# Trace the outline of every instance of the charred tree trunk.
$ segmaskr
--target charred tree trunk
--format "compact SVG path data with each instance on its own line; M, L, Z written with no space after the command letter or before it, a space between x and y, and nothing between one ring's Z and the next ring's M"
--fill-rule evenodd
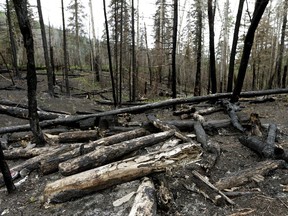
M196 56L197 61L197 65L195 83L194 92L194 96L200 96L201 94L201 69L202 51L202 9L198 1L197 8L197 30L196 34L197 40L197 58Z
M227 92L232 92L233 83L234 73L235 59L237 46L239 30L241 21L241 18L243 10L244 0L240 0L239 3L237 15L234 32L233 39L232 47L231 50L229 68L228 79L227 88Z
M256 4L255 2L255 7L251 24L248 30L245 38L243 52L240 64L236 85L233 91L233 96L232 94L231 102L237 102L239 99L240 93L241 93L245 77L248 64L252 47L254 39L255 32L257 28L262 16L269 1L270 0L257 0Z
M12 193L12 192L17 189L16 188L13 182L9 168L4 158L4 156L1 143L0 144L0 167L3 177L8 193Z
M176 88L177 79L176 74L177 76L176 67L176 57L177 35L178 17L178 0L174 0L174 10L173 27L173 41L172 58L172 98L176 98L177 96L177 86ZM175 105L174 108L175 109L176 109Z
M9 32L10 41L12 54L12 58L13 66L16 77L20 78L20 74L18 69L17 58L17 52L15 40L15 36L13 32L12 25L11 16L11 12L8 0L6 0L7 17Z
M217 92L217 88L216 71L215 55L215 51L214 36L215 36L214 31L214 18L215 16L212 4L212 0L208 0L208 10L209 28L209 67L211 83L211 89L213 94Z
M41 0L37 0L37 6L39 17L40 29L41 27L42 42L44 54L45 63L47 72L48 90L49 93L52 98L54 96L53 79L53 73L50 64L48 49L47 42L45 27L43 19L41 3Z
M13 0L15 8L20 29L23 36L24 44L26 49L27 61L27 77L28 95L28 99L29 117L31 129L35 139L37 145L45 145L45 140L42 131L39 124L39 117L37 111L36 88L37 90L37 79L35 66L34 51L34 47L33 36L30 23L28 18L27 1L25 0Z

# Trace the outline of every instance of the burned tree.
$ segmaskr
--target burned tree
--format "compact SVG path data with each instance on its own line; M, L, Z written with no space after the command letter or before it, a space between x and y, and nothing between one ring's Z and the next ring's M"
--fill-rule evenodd
M19 25L23 39L27 57L27 75L28 97L28 102L29 116L30 126L35 139L36 145L45 145L45 140L42 131L39 125L39 117L37 111L36 88L37 90L37 79L35 66L34 51L34 44L32 32L30 22L28 16L27 4L27 0L13 0L16 13Z

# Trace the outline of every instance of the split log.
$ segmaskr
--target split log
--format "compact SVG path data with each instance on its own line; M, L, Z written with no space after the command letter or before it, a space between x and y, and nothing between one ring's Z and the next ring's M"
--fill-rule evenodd
M19 118L28 119L29 118L28 113L28 109L21 108L17 107L13 107L4 105L0 105L0 113L2 114L6 114L15 117ZM66 115L54 113L50 113L45 111L37 111L39 116L39 120L47 120L59 118L64 118L68 116Z
M72 122L76 122L85 119L94 117L98 117L111 115L115 115L123 113L142 113L148 110L171 106L175 105L184 104L195 103L210 100L215 100L220 99L227 98L231 97L232 93L217 93L219 94L214 94L203 96L187 98L182 98L170 99L158 102L141 105L137 106L129 107L122 108L98 113L86 115L70 116L66 118L59 118L40 122L40 127L45 128L57 125L68 125L72 123ZM283 94L288 93L288 88L286 89L278 89L258 91L242 92L239 97L252 97L264 95L275 94ZM30 125L28 124L23 125L6 127L0 128L0 134L30 130Z
M163 131L174 130L175 130L175 136L180 139L184 141L185 142L190 142L193 140L187 136L181 133L179 129L176 127L172 125L169 125L164 123L160 120L155 117L154 115L150 114L145 116L147 117L147 119L157 128L158 128Z
M287 151L283 151L285 150L279 146L274 145L270 145L267 143L260 140L256 137L250 136L241 136L240 138L239 136L239 141L244 145L257 153L261 156L265 158L276 159L282 159L288 162L288 156Z
M149 178L145 177L144 177L137 191L137 193L132 207L130 211L129 216L151 216L156 215L157 206L156 195L155 187L153 183Z
M258 163L252 167L236 172L229 174L229 176L219 179L215 184L216 187L220 190L222 190L239 186L243 185L248 182L251 181L253 176L258 175L265 175L271 171L282 167L285 165L285 161L281 160L267 160Z
M200 155L199 147L189 142L163 152L155 152L142 156L138 156L121 161L115 162L77 174L63 178L51 183L47 184L44 190L44 201L48 202L59 203L71 200L71 199L78 198L91 193L97 191L122 183L130 181L135 179L140 178L152 173L165 171L167 167L176 166L181 164L181 160L189 159L192 162L196 161Z
M144 147L150 146L163 141L171 137L175 134L175 130L169 130L171 131L162 132L155 134L151 134L146 136L133 139L109 146L101 146L97 148L93 151L89 153L71 160L66 161L59 164L59 170L61 174L65 176L70 175L100 166L116 160L127 154Z
M198 192L204 196L205 198L209 198L215 205L223 205L225 200L230 204L234 205L235 203L223 193L208 180L203 176L195 170L192 171L193 177L193 181L196 185L198 189Z
M55 156L57 157L51 157L45 160L42 160L40 164L40 170L42 174L49 174L57 171L60 163L64 162L77 157L88 153L95 150L97 147L102 146L108 146L117 143L143 136L147 134L147 132L145 129L141 128L133 131L121 133L108 137L103 138L89 143L87 144L81 144L77 147L71 151L58 155Z

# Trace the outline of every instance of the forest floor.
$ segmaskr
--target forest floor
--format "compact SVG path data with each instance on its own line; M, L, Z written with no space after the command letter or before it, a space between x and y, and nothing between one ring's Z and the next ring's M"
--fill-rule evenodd
M174 170L172 177L167 177L167 181L173 194L175 205L173 212L164 210L158 211L158 215L228 215L233 216L244 215L281 216L288 215L288 169L282 168L271 172L261 181L251 181L235 189L236 191L248 192L231 198L236 205L224 204L218 206L192 189L193 183L189 187L182 182L186 175L190 175L191 170ZM43 191L46 184L62 177L57 173L42 176L38 171L33 171L16 190L13 194L8 194L5 187L0 188L0 215L69 215L82 215L116 216L128 215L133 203L134 197L119 206L114 206L113 202L138 189L140 179L111 187L76 200L59 204L48 204L42 202ZM215 165L206 173L201 172L208 177L211 183L215 183L221 178L230 173L242 170L253 166L264 159L243 145L238 140L240 133L231 127L219 129L218 133L208 136L209 141L219 143L221 150L221 154ZM238 114L249 115L253 113L258 113L262 124L276 123L281 133L277 143L288 150L288 95L277 95L275 101L255 104L241 101L242 110ZM107 110L112 108L106 105L101 105L95 102L96 96L89 99L85 98L67 97L60 94L55 98L50 98L46 92L46 79L45 75L38 75L38 107L56 111L63 111L73 114L80 112L95 112L95 110ZM15 80L18 89L12 88L5 88L11 85L10 81L0 77L0 100L9 100L21 104L27 104L26 80ZM25 124L29 121L5 115L0 113L1 127ZM167 109L150 110L161 120L169 120L177 118L171 114L173 109ZM71 79L72 86L79 89L85 89L83 78L76 77ZM222 111L204 117L210 120L227 118L227 114ZM145 114L134 114L131 120L140 122L146 119ZM21 160L9 161L8 162L10 168L22 162ZM71 93L77 92L74 88ZM60 92L59 87L55 91ZM109 92L106 97L110 97ZM17 179L16 182L22 179Z

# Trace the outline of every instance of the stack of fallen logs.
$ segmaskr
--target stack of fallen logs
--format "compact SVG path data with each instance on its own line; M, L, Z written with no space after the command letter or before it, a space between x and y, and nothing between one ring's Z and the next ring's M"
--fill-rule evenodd
M263 130L259 121L250 121L249 130L240 123L249 121L249 118L239 119L236 114L239 108L226 100L222 100L219 106L196 111L196 109L190 107L185 110L178 111L173 114L181 116L182 120L162 121L152 114L146 115L148 121L134 129L101 138L101 129L62 132L55 135L48 134L49 130L45 132L51 146L39 148L29 146L25 148L16 148L3 151L6 160L21 158L27 159L24 162L10 169L14 179L26 176L32 171L37 169L44 175L59 171L63 177L56 181L47 184L44 191L44 201L54 203L64 202L73 199L122 183L142 178L130 215L136 215L138 211L156 212L156 196L150 196L155 193L155 187L153 181L148 176L153 173L160 173L178 167L191 169L191 180L195 182L199 192L217 204L224 202L231 204L235 204L222 190L241 185L252 179L256 175L263 175L272 170L283 166L288 160L287 152L275 143L277 129L276 125L269 125L267 140L252 132ZM254 167L235 173L221 179L213 185L200 172L196 171L195 162L200 161L200 166L207 171L214 166L220 154L220 147L215 143L211 143L208 139L205 131L229 126L231 123L240 133L239 141L244 145L259 153L262 157L270 159L259 163ZM50 117L48 121L42 121L42 126L53 126L60 122L61 117L65 125L74 121L110 115L109 111L105 114L76 117L71 120L68 115L62 113L58 116ZM206 121L202 116L225 109L230 118L222 120ZM26 130L27 126L19 126L12 129L8 127L0 129L0 133ZM194 137L183 133L187 128L194 129L197 142L193 139ZM124 113L125 107L115 112L111 110L112 114ZM182 118L193 118L184 120Z

